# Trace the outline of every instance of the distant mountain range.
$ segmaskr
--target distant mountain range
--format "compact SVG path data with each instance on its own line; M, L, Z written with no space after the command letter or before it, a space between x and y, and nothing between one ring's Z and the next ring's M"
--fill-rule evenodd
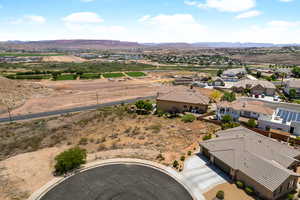
M0 48L23 49L37 50L46 49L63 49L67 50L76 49L100 49L123 48L151 48L149 47L156 48L243 48L266 47L277 47L296 46L300 46L300 44L283 44L261 43L241 43L219 42L210 42L188 43L145 43L131 42L112 40L49 40L45 41L14 41L0 42Z

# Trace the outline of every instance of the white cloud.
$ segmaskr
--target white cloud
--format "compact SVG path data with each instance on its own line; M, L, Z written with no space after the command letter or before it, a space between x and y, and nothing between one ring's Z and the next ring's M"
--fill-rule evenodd
M255 7L256 5L256 0L205 0L205 2L203 3L198 2L194 1L185 1L185 4L188 5L192 6L196 6L200 8L213 8L223 12L240 12L248 10Z
M148 16L144 17L139 20L142 24L141 30L139 32L140 34L136 37L140 40L146 42L174 42L178 41L183 42L190 42L197 41L201 40L201 37L207 37L207 32L206 27L202 25L195 20L192 15L188 14L182 14L166 15L162 14L155 16Z
M92 2L96 0L79 0L82 2L86 2L89 3L87 2Z
M248 11L240 14L236 16L237 19L250 18L255 17L261 15L261 12L257 10L251 10L253 11Z
M278 0L281 2L291 2L295 0L293 0Z
M103 22L103 20L97 13L89 12L80 12L76 13L73 13L63 18L62 20L67 23L98 23Z
M11 20L10 23L13 24L31 23L32 24L44 24L46 22L46 18L42 17L44 16L32 15L28 15L24 16L20 18Z
M152 17L150 15L146 15L137 20L140 22L143 22L149 19L150 18Z

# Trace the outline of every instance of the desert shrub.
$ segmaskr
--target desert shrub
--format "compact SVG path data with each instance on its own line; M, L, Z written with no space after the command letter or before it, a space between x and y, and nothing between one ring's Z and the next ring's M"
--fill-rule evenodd
M173 163L173 167L176 168L178 168L179 164L177 160L176 159Z
M190 151L188 151L187 155L190 156L192 155L192 152Z
M183 161L185 161L185 156L181 156L180 160Z
M230 123L226 123L222 124L222 129L224 130L233 128L238 127L241 125L239 123L231 122Z
M135 103L135 104L137 108L137 109L144 110L148 112L153 110L153 105L149 102L142 100L140 100Z
M245 188L246 193L250 195L254 195L254 189L252 187L248 186L246 187Z
M224 198L224 191L221 190L217 192L216 196L219 200L223 200Z
M70 171L80 167L81 165L86 163L86 155L87 157L86 150L84 149L82 149L78 147L74 147L76 148L73 148L63 152L55 157L56 164L55 165L55 172L58 174L63 174Z
M86 138L81 138L78 144L81 145L87 145L88 143L88 139Z
M236 183L237 187L243 189L245 185L244 184L242 181L236 181Z
M166 160L165 159L161 153L155 158L160 161Z
M186 123L192 122L196 120L196 117L194 115L190 114L187 114L182 117L182 121Z
M208 135L203 136L202 140L203 138L203 141L209 140L213 137L212 136L211 134L206 134Z
M248 127L253 128L255 128L257 125L256 121L253 119L249 119L247 123Z
M148 127L146 127L146 130L152 130L152 133L159 133L161 131L162 125L160 124L154 124Z

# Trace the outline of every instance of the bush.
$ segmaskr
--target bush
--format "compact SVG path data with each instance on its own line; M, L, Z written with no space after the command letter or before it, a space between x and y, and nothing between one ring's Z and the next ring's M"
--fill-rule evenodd
M287 195L287 200L293 200L294 198L294 194L291 193Z
M143 110L148 111L152 111L153 109L153 107L151 103L146 101L140 100L135 103L135 104L137 108Z
M212 137L212 135L210 134L203 136L202 140L203 138L203 141L210 140Z
M188 151L187 155L190 156L192 155L192 152L190 151Z
M222 122L225 123L229 123L233 121L232 117L230 116L232 115L224 115L222 118Z
M176 159L173 163L173 167L176 168L178 168L179 164L177 160Z
M192 122L196 120L196 117L194 115L190 114L187 114L182 117L182 121L186 123Z
M243 189L245 186L243 182L241 181L236 181L236 183L237 187Z
M81 145L87 145L88 143L88 139L86 138L81 138L78 144Z
M216 195L217 198L221 200L225 199L224 198L224 191L218 191Z
M82 149L78 147L74 147L76 148L73 148L63 152L57 156L55 158L56 163L55 166L55 172L58 174L63 174L75 169L79 168L81 165L86 163L86 155L87 157L86 150L84 149Z
M226 123L222 124L222 129L224 130L233 128L238 127L241 125L239 123L231 122L230 123Z
M253 128L255 128L257 125L256 121L253 119L249 119L247 123L248 127Z
M185 161L185 156L181 156L180 160L183 161Z
M254 195L254 189L252 187L248 186L245 188L246 193L250 195Z

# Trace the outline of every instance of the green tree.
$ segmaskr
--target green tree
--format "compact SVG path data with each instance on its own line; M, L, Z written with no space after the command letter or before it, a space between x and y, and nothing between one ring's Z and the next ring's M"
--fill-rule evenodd
M218 191L216 195L216 196L219 200L223 200L224 198L224 191Z
M219 69L217 73L217 76L221 77L222 73L223 75L223 70L221 69Z
M292 70L293 76L296 78L300 78L300 67L294 67Z
M236 100L236 94L234 92L228 93L230 92L225 92L222 98L222 101L225 101L232 102Z
M289 90L289 99L291 100L296 98L297 93L296 89L293 88Z
M76 147L65 151L55 157L56 164L55 165L55 172L58 174L63 174L80 167L81 165L86 163L86 155L87 157L86 150L84 149L82 149L78 147Z
M224 115L222 118L222 122L224 123L228 123L233 122L233 119L231 115Z
M259 71L257 71L256 76L257 78L261 78L262 77L262 73Z
M153 107L151 103L146 101L140 100L135 103L135 104L138 109L140 109L144 110L149 111L153 110Z

